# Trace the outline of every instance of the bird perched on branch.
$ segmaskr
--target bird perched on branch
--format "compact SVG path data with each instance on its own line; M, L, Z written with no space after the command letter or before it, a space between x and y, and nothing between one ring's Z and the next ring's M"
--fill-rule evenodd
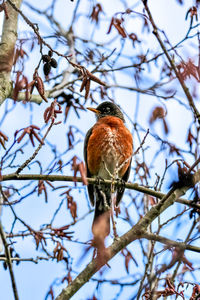
M107 236L110 231L110 220L111 198L112 193L111 189L111 185L109 186L101 183L101 179L115 180L119 179L125 182L127 182L130 172L133 147L133 140L130 132L124 124L125 122L123 114L117 105L111 102L107 101L100 104L96 109L92 108L87 108L91 111L95 113L97 121L95 125L87 132L84 144L84 158L86 163L87 173L87 177L92 178L98 178L100 183L96 185L88 184L88 192L91 204L95 206L95 211L92 229L94 235L97 235L99 231L103 232L103 235ZM114 192L116 192L116 206L118 205L123 195L125 188L124 186L118 187L114 186Z

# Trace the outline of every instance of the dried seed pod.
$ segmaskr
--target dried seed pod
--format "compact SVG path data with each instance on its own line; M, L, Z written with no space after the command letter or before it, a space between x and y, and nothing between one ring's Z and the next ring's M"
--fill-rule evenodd
M7 141L8 141L8 138L4 133L0 131L0 136L3 137L4 140Z
M91 83L90 79L88 79L85 86L85 99L87 99L89 94L90 88L90 83Z
M38 140L40 144L44 145L44 142L42 140L34 130L32 134L34 136L36 136L34 137Z
M29 126L33 129L41 130L39 129L41 128L35 125L31 125Z
M53 108L49 107L45 110L44 115L44 119L45 123L48 123L52 115L52 109Z
M50 62L51 61L51 57L48 55L42 55L42 58L43 62Z
M57 62L53 57L50 62L50 63L53 68L57 68Z
M30 88L30 95L32 95L33 90L35 86L35 80L31 81L28 85L28 88Z
M36 78L37 88L40 95L43 95L44 93L44 85L42 80L41 77L37 76Z
M35 147L35 143L33 139L33 134L31 134L33 133L29 134L29 136L32 146Z
M106 86L106 84L97 77L87 70L86 69L87 74L90 78L91 80L98 83L103 86Z
M20 137L17 139L17 143L20 143L22 139L23 139L27 132L27 131L24 130Z
M45 95L44 85L42 80L41 77L38 76L34 79L36 80L36 84L35 85L41 97L47 102L48 102L48 101Z
M50 50L49 49L48 54L51 58L53 56L53 52Z
M48 76L51 70L51 65L49 63L45 63L43 67L43 71L46 77L47 76Z
M4 149L5 150L6 150L5 143L5 141L4 140L0 138L0 146L1 144Z
M87 76L84 76L82 82L80 89L80 92L82 92L86 85L87 81Z
M57 262L61 261L63 258L63 249L62 248L58 250L57 253Z

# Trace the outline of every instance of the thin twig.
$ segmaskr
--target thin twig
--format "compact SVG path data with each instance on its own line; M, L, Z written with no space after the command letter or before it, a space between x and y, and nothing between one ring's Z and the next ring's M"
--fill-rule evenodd
M14 295L15 300L19 300L17 288L16 283L12 266L12 262L9 248L7 243L5 234L1 223L0 224L0 234L2 241L4 245L6 258L6 262L7 262L11 279L12 287Z
M188 100L189 104L191 108L194 113L195 117L198 121L199 125L200 123L200 115L198 110L195 105L192 97L187 86L186 86L184 81L181 76L173 60L170 56L160 36L159 31L155 23L149 8L146 1L142 0L143 3L145 7L146 11L148 15L149 21L151 22L153 29L153 33L157 39L166 57L170 64L170 65L174 72Z
M197 220L194 220L194 221L187 236L185 240L185 245L189 240L191 235L197 223ZM174 271L172 276L172 280L174 280L178 272L178 270L181 264L181 261L179 261ZM195 251L194 249L193 251Z
M147 131L142 141L139 146L133 154L134 157L136 154L138 154L138 153L143 146L147 137L149 133L149 129L147 129Z
M28 167L28 165L37 155L40 150L44 144L44 141L51 129L54 124L52 121L46 132L44 136L41 141L41 142L38 147L29 159L28 159L17 169L16 174L19 174L27 165Z
M166 238L162 236L156 235L158 234L148 233L147 232L143 234L142 237L143 238L153 241L157 241L164 244L168 245L170 247L176 247L181 249L182 250L187 250L195 252L200 253L200 247L195 246L187 244L188 240L188 237L185 242L179 242Z
M11 262L18 262L16 263L23 262L32 262L36 264L38 264L38 262L42 260L49 261L51 258L51 260L55 257L41 257L37 256L34 260L34 258L28 258L12 257L10 258ZM0 261L4 261L7 262L7 258L5 257L0 257Z

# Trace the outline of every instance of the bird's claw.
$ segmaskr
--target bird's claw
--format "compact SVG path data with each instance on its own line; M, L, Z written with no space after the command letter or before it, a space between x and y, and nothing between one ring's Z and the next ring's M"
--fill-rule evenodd
M96 185L99 187L101 187L101 182L104 182L104 179L102 177L98 176L96 178Z
M126 182L122 179L120 178L118 178L116 179L118 186L119 184L118 189L120 192L123 191L124 191Z

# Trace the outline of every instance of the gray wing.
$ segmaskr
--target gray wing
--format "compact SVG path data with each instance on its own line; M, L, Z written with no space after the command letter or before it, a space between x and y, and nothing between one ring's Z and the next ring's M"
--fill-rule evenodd
M119 202L120 202L125 190L125 188L126 187L122 186L117 189L116 200L116 206L118 206ZM129 166L123 177L121 179L126 183L128 180L130 174L131 166L132 159L131 158Z
M92 176L89 170L87 160L87 147L89 139L92 133L93 127L89 129L86 135L84 142L84 158L86 166L87 173L87 177L90 178L92 178ZM92 184L88 184L87 188L88 190L89 198L92 205L94 205L94 186Z

